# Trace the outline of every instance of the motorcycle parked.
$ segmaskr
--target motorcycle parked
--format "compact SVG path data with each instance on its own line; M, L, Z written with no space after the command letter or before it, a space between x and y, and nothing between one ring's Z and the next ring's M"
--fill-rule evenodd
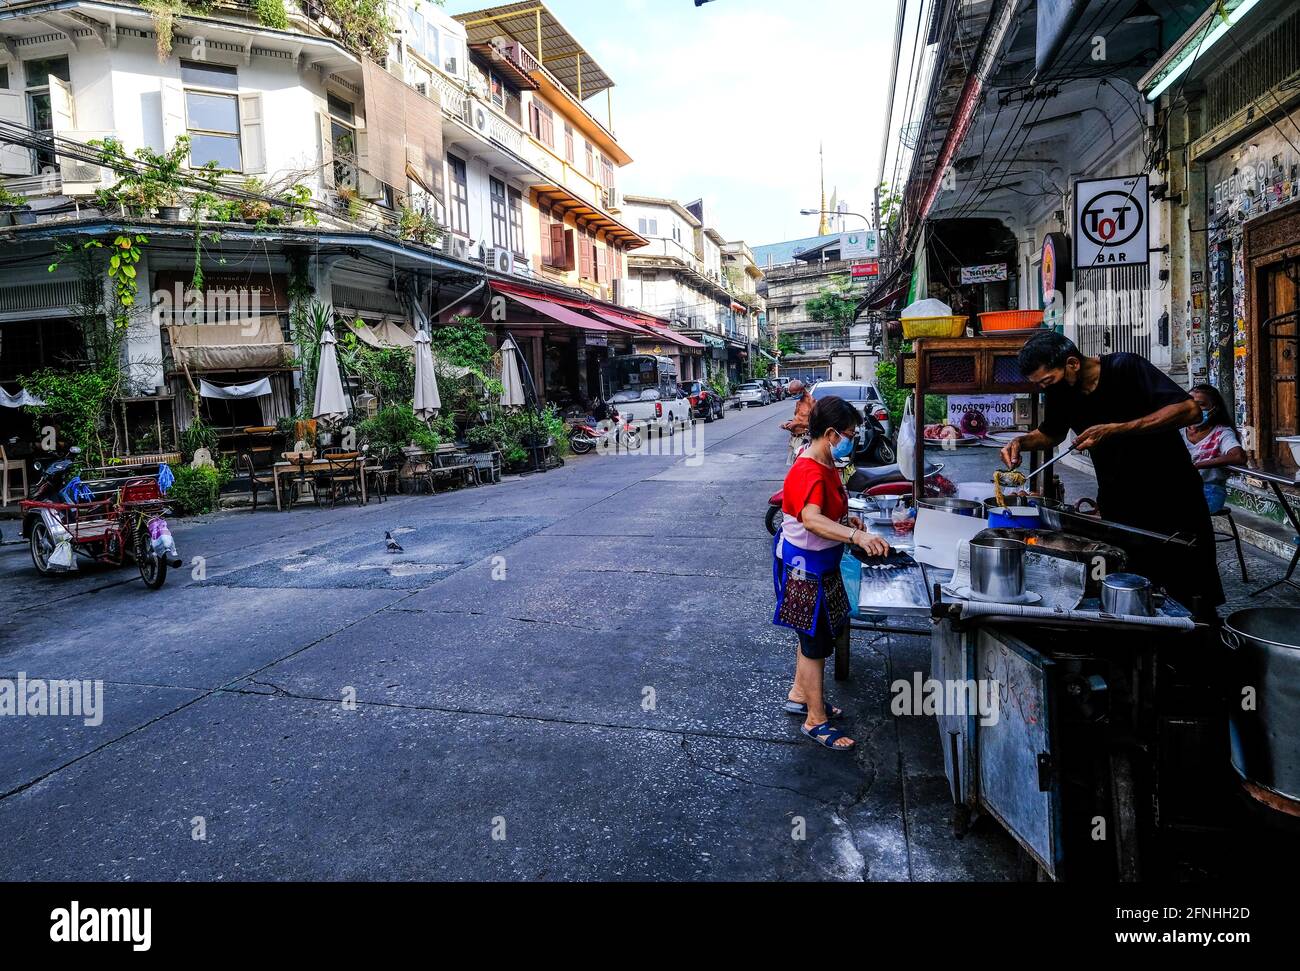
M870 468L851 468L846 488L850 495L860 495L869 499L882 496L902 496L912 493L912 483L903 476L899 464L894 463ZM922 495L933 498L956 495L956 486L951 481L939 474L944 467L942 463L928 463L926 469ZM770 534L776 535L782 520L783 491L778 491L770 497L764 523Z
M42 471L42 476L29 498L19 501L24 535L28 542L34 567L44 576L77 571L77 556L115 566L124 565L128 558L135 562L147 587L157 590L164 584L168 567L179 567L182 562L165 518L168 512L157 478L132 478L122 483L110 497L96 500L78 476L70 474L78 450L74 449Z
M853 455L855 466L885 466L896 462L896 453L881 423L869 408L863 415Z
M585 454L598 447L622 446L626 451L639 449L641 442L640 432L615 410L611 410L609 418L598 421L592 416L585 416L570 425L569 444L573 452L578 455Z

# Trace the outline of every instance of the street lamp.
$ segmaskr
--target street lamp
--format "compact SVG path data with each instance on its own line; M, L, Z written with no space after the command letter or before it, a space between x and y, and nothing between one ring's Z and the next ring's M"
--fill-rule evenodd
M833 215L851 215L863 219L869 229L873 227L873 221L864 215L859 213L845 210L839 210L833 211L821 209L801 209L800 214L805 216L826 214Z

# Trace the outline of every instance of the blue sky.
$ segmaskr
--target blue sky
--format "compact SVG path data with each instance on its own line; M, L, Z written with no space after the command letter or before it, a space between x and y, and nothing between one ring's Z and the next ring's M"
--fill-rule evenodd
M753 246L816 233L816 217L800 217L799 208L818 206L817 157L819 139L825 142L827 199L835 185L852 210L869 213L880 148L893 38L894 0L714 0L697 9L692 0L544 0L556 16L613 78L613 124L616 135L635 160L619 174L624 192L673 197L685 202L704 196L709 220L727 239L744 239ZM447 0L451 12L483 7L472 0ZM602 94L588 105L603 120L606 100Z

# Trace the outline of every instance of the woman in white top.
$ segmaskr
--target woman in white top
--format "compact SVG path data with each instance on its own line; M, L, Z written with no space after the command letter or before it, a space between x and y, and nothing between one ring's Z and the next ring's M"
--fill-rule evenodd
M1201 409L1201 423L1184 429L1183 434L1195 466L1202 476L1206 500L1211 514L1220 511L1226 502L1229 465L1245 465L1247 458L1236 429L1229 418L1225 401L1218 389L1207 383L1194 386L1190 394Z

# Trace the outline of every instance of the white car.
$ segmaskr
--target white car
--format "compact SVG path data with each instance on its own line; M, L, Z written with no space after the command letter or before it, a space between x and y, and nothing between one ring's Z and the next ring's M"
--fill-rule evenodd
M864 381L847 381L843 382L821 381L814 386L811 392L814 399L819 400L832 395L852 403L863 416L870 412L882 426L887 438L893 438L891 423L887 406L875 385Z
M612 360L606 368L610 386L618 389L610 396L609 403L636 428L671 435L678 429L689 427L693 422L690 400L678 385L676 369L670 357L652 355L625 355Z
M738 406L763 406L770 403L770 397L768 391L758 382L749 382L738 386L736 397Z

